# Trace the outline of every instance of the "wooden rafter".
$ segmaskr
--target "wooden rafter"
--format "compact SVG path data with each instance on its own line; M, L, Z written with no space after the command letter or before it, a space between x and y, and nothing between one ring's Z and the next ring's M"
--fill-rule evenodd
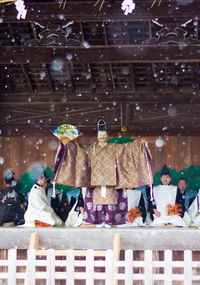
M133 91L136 91L137 89L136 84L135 75L134 71L133 66L131 63L129 66L130 74L131 84Z
M25 78L26 78L27 83L31 92L34 93L34 91L35 91L31 82L31 80L26 67L24 64L20 64L21 67Z
M91 111L91 108L85 108L83 109L79 109L67 111L66 110L62 112L54 112L53 114L54 118L62 118L64 117L60 115L66 114L70 114L70 116L73 116L73 114L81 114L79 113L85 114L89 114L93 113L109 111L108 110L107 108L96 108L95 110L93 107ZM49 112L45 114L40 114L23 117L17 118L11 118L9 121L8 119L9 124L11 122L23 121L27 119L39 119L47 117L51 117L52 116L52 112ZM113 107L112 107L111 110L115 108Z
M55 90L53 86L49 71L49 70L46 64L44 64L44 68L43 66L45 72L45 76L47 80L48 84L48 85L50 92L55 92Z
M112 67L111 63L109 63L110 77L111 77L112 87L115 92L116 86L115 88L115 83L113 73Z
M69 66L68 64L65 64L65 68L68 78L65 80L69 80L70 85L70 89L73 91L71 92L75 92L75 87L73 82L72 77Z

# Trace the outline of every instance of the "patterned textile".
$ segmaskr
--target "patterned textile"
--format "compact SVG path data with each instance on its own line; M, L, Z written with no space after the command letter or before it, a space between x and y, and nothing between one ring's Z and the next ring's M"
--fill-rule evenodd
M109 186L115 186L116 184L117 179L116 174L116 144L108 144L104 146L103 147L99 145L93 145L92 148L90 146L89 153L89 158L91 161L91 185L94 186L100 186L104 185Z
M142 216L142 213L138 207L136 207L128 211L128 221L129 223L133 223L135 219Z
M117 189L126 188L130 189L146 185L150 185L153 180L151 168L151 159L147 154L147 149L141 145L140 141L136 140L133 143L117 144L114 143L103 146L93 144L93 145L86 149L80 147L78 143L74 141L67 143L68 149L59 169L56 182L62 184L70 186L74 188L79 187L108 186L113 186Z
M116 225L124 224L127 222L128 218L127 195L126 192L123 191L123 189L115 190L117 191L118 201L117 205L99 205L93 204L93 189L87 189L86 196L85 196L84 217L84 221L88 223L95 224L102 224L100 223L104 222L107 224L111 224Z
M181 216L182 214L182 205L180 204L176 204L173 206L170 204L168 204L167 207L167 212L168 216L177 215Z
M66 154L64 158L61 162L57 175L56 183L73 187L73 188L82 187L88 187L90 184L90 170L88 166L87 155L87 154L83 147L82 149L78 143L73 141L74 142L69 142L67 145L67 150Z
M104 197L102 197L101 192L101 188L102 187L98 186L94 188L93 193L93 204L105 205L112 204L117 204L117 200L118 196L117 190L112 187L107 186L106 189L106 196Z
M148 163L150 169L150 162L147 158L145 154L146 149L141 145L140 141L136 140L131 143L127 143L122 145L116 144L116 156L118 180L117 183L116 188L125 188L130 189L135 188L146 185L150 185L152 180L152 172L149 173L147 163Z

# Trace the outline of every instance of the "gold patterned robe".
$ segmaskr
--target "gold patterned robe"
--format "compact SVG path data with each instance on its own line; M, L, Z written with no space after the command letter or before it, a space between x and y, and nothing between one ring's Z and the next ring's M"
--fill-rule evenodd
M98 144L94 144L86 148L81 147L76 141L72 141L67 144L68 150L64 159L58 171L56 183L70 186L74 188L79 187L90 187L94 188L97 186L109 186L115 189L127 188L130 189L146 185L150 185L153 181L152 174L149 170L150 168L149 162L146 155L145 147L141 144L139 140L135 140L134 142L122 144L113 143L102 146ZM116 195L114 195L109 204L116 204ZM98 192L99 188L95 190Z

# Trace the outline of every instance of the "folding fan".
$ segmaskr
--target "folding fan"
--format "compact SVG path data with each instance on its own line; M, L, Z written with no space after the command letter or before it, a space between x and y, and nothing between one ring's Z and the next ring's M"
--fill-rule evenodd
M81 134L80 130L76 127L72 125L68 124L65 124L61 125L52 130L51 133L54 135L65 144L72 140L73 140L81 135Z

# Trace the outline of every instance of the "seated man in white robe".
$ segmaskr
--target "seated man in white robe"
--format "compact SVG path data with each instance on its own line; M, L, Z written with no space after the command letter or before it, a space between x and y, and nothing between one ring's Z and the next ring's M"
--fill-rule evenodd
M39 166L38 166L32 169L32 175L35 182L29 194L28 201L28 207L24 217L25 219L25 226L49 226L62 225L63 221L57 216L50 205L49 201L48 201L46 193L46 189L48 185L48 180L46 176L46 174L43 167Z
M200 227L200 189L195 199L191 199L189 208L188 209L188 213L191 220L190 221L190 225L196 226Z
M165 164L161 172L161 178L160 176L161 183L160 185L153 187L153 192L150 198L149 199L149 207L152 214L151 216L153 221L152 220L151 226L168 225L180 226L185 227L186 225L184 221L181 216L182 214L183 209L183 205L180 203L177 204L176 199L177 201L177 187L170 184L171 182L171 175L166 165Z
M134 189L136 190L127 190L128 204L128 225L135 226L144 226L144 225L146 218L146 210L144 198L141 190L140 190Z

